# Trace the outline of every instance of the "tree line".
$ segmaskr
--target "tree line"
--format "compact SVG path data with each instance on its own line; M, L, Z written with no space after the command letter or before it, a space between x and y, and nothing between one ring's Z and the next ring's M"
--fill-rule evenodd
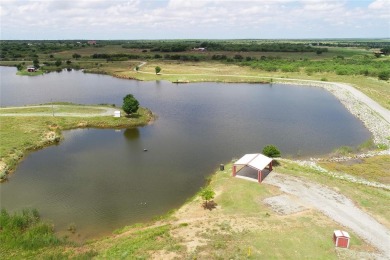
M347 59L342 56L337 56L332 59L316 60L301 59L297 60L287 59L283 59L268 57L264 57L259 60L242 61L240 65L249 66L254 69L258 69L270 72L296 72L303 71L309 75L316 73L330 72L339 75L360 75L374 77L384 80L388 80L390 76L390 71L387 60L379 60L373 56L367 56L360 56L348 59Z

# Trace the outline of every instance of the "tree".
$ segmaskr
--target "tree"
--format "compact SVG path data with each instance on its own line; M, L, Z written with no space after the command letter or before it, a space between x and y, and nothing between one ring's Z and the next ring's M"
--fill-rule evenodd
M161 70L162 69L158 66L156 66L155 68L156 76Z
M39 60L38 59L34 59L33 62L33 64L35 68L39 68L40 67L39 64Z
M21 63L20 62L17 66L17 70L20 71L23 69L23 64Z
M62 65L62 61L59 59L57 59L55 63L56 66L58 67Z
M81 58L81 55L77 53L75 53L71 56L75 59L77 59Z
M390 46L386 47L385 47L380 50L384 55L390 55Z
M215 194L215 193L211 188L207 187L208 188L203 188L200 193L201 196L205 202L205 208L208 208L208 202L212 200L214 198Z
M266 145L263 149L262 153L267 156L270 157L280 157L281 154L279 150L276 146L272 145Z
M122 108L126 114L130 115L131 114L137 112L137 111L139 107L139 103L137 99L136 100L132 94L127 94L123 99L123 103Z

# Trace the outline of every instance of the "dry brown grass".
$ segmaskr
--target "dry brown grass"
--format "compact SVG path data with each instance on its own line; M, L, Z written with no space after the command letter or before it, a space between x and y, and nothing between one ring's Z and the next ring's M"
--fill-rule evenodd
M385 155L361 159L355 159L343 162L320 162L319 164L323 167L331 171L339 172L343 172L347 173L351 175L362 177L368 180L374 181L386 184L390 184L390 156Z

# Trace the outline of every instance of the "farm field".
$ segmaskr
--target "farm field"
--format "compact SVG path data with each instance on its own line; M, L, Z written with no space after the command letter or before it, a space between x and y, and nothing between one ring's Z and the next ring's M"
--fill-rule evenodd
M332 232L337 229L345 230L347 227L321 210L321 204L311 204L295 194L287 192L280 183L294 182L305 187L319 187L325 193L333 194L362 215L372 217L375 223L382 225L385 233L390 229L390 215L388 211L390 193L388 188L379 188L334 177L292 160L281 159L276 167L274 176L261 184L231 177L231 162L227 163L224 171L215 171L205 183L216 192L212 209L204 209L201 197L198 193L181 207L148 223L137 224L117 230L110 236L78 244L53 235L55 228L39 221L38 213L19 213L30 220L23 221L21 217L2 211L1 218L9 226L2 227L0 251L4 259L23 258L88 258L105 259L109 258L172 259L255 259L263 258L296 259L306 258L329 259L365 259L388 257L382 247L352 228L348 228L351 238L351 247L347 250L335 248L332 241ZM390 40L366 41L304 41L255 41L243 40L209 41L101 41L95 46L84 43L80 45L72 41L57 42L33 41L28 45L18 41L0 41L3 52L0 65L18 67L20 77L38 76L45 72L60 71L64 69L82 69L87 73L105 74L120 78L147 81L163 80L177 83L200 82L239 82L270 83L293 79L346 83L359 90L385 108L390 109L389 55L374 55L390 45ZM62 130L84 127L114 128L128 126L144 125L155 117L148 109L141 109L138 118L117 119L103 116L106 111L112 112L113 107L81 106L60 104L46 106L0 109L0 133L2 138L0 166L12 170L28 151L39 149L60 139ZM358 178L374 183L389 185L389 154L337 162L322 158L317 165L329 171ZM272 199L297 206L290 211L286 208L276 210L267 201ZM25 73L25 67L37 63L40 67L36 74ZM50 113L88 115L84 117L48 117ZM377 145L371 143L358 152L378 152ZM354 151L345 148L348 152L342 156L355 156ZM12 241L11 237L16 233L20 235L20 240ZM209 47L204 51L192 50L204 45ZM382 143L381 151L388 151L389 147ZM36 241L30 247L25 241ZM304 48L293 52L290 48ZM156 67L162 70L156 74ZM273 50L276 45L280 51ZM70 227L70 232L77 232Z

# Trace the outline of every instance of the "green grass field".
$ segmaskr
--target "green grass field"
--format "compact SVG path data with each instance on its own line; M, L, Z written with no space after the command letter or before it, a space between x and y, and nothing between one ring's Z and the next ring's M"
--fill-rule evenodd
M352 245L349 251L335 249L331 239L333 229L344 229L341 225L313 209L290 215L279 215L261 201L266 198L278 195L282 192L274 186L247 181L230 177L231 164L227 164L224 171L217 171L211 176L209 186L216 191L216 208L212 210L203 210L201 197L195 196L175 212L150 223L130 226L117 231L111 236L80 244L54 239L50 230L39 222L30 221L32 225L17 231L22 241L19 245L11 239L15 231L5 232L2 220L0 236L0 253L3 259L58 259L65 258L88 259L92 258L105 259L203 259L349 259L348 251L372 252L376 250L351 231ZM82 68L88 72L106 74L121 78L144 80L165 80L173 82L269 82L276 78L289 78L343 82L352 85L390 110L390 83L374 76L354 75L341 75L334 71L321 72L309 71L305 67L294 71L284 71L280 68L270 71L236 62L204 61L178 61L154 59L155 54L163 55L175 53L155 53L123 48L119 45L110 45L99 48L89 47L56 52L51 59L48 54L38 53L40 61L52 62L56 59L70 60L73 68ZM1 139L0 154L0 167L3 172L11 172L27 152L58 142L61 138L61 131L79 127L91 127L114 128L144 125L154 118L151 112L141 108L138 116L133 118L91 117L86 118L42 116L24 117L1 117L0 132ZM388 209L389 191L337 179L310 168L301 166L292 161L282 160L274 171L325 185L347 196L361 209L367 212L388 228L390 227L390 215ZM319 55L314 52L300 53L276 52L208 52L203 54L209 59L213 54L224 54L231 58L237 54L253 57L280 57L289 67L294 61L307 59L322 65L332 63L332 59L342 55L346 65L340 69L356 70L359 66L348 64L348 60L358 60L372 55L372 49L328 47L328 51ZM384 183L389 183L389 156L377 156L350 163L321 163L321 167ZM120 53L148 55L147 64L141 67L139 73L133 69L145 59L118 61L89 58L96 53L116 54ZM0 110L0 113L51 113L53 107ZM57 108L56 113L96 113L100 108L70 107ZM23 237L41 244L35 247L24 248ZM42 233L33 231L41 227L50 241L42 242ZM22 61L0 61L0 65L15 65ZM374 62L390 62L389 57L381 57ZM157 76L154 70L157 65L163 69ZM71 58L75 52L83 56L79 59ZM17 215L15 223L25 223ZM56 70L55 66L47 66L47 70ZM182 54L195 54L189 51Z

